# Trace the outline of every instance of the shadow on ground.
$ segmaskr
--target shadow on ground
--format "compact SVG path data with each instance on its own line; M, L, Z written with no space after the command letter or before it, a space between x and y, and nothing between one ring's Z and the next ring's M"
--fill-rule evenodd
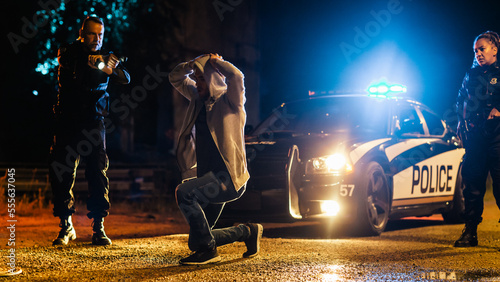
M298 223L283 224L271 223L265 224L264 236L270 238L288 238L293 239L297 238L304 239L333 239L357 237L361 237L352 230L352 226L325 222L296 222ZM387 226L384 232L388 232L395 231L412 229L431 226L437 226L445 224L443 220L437 217L421 218L411 217L413 218L408 218L389 221Z

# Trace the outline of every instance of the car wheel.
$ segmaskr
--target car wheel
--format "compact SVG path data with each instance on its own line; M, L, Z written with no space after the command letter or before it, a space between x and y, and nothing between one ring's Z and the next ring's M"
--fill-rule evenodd
M377 162L371 162L368 165L358 187L360 187L360 192L358 195L358 217L356 230L359 235L369 235L367 236L380 235L384 230L388 221L390 210L390 193L386 176L382 167Z
M465 207L463 192L464 186L462 179L461 172L461 165L457 175L457 178L452 206L452 207L449 211L442 213L442 216L445 222L445 223L449 224L464 223L463 215Z

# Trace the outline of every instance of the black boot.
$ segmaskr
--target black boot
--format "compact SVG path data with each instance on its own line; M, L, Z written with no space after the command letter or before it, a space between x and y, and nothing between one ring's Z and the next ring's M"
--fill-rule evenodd
M460 238L454 243L454 247L471 247L476 246L478 245L477 232L477 224L475 224L467 223Z
M112 244L111 240L107 237L105 233L103 224L104 220L104 218L94 218L93 225L92 223L93 229L92 244L95 245L110 245Z
M67 245L69 241L70 240L72 240L76 239L76 233L72 223L72 218L73 217L70 216L66 217L60 217L60 225L61 229L57 238L53 241L53 245Z

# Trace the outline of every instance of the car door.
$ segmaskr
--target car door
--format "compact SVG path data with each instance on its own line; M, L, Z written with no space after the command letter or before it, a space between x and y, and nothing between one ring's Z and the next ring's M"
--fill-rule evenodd
M445 141L446 129L444 122L437 116L422 105L414 103L399 106L396 127L397 142L385 150L394 169L393 183L393 209L406 209L411 206L427 204L445 203L453 200L453 196L459 167L463 151L458 150Z
M454 136L448 132L445 122L437 115L425 107L419 107L418 110L427 130L426 136L433 140L429 142L429 154L427 158L421 162L413 165L413 175L412 179L414 191L413 197L418 197L421 203L434 203L452 201L460 171L460 167L462 159L464 153L464 149L456 146L449 137Z
M396 209L400 207L417 204L420 202L415 200L418 196L422 195L424 190L429 189L428 184L428 178L435 173L433 166L421 165L434 156L434 144L442 139L435 136L430 136L428 128L418 103L400 102L395 109L395 119L394 128L396 142L384 149L391 166L393 174L393 202L392 206Z

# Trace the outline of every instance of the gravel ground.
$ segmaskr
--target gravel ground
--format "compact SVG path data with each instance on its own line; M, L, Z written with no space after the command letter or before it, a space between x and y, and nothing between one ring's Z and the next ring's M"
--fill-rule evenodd
M424 219L414 218L391 222L387 230L380 237L349 238L330 233L325 225L313 223L289 224L264 224L265 229L259 257L243 260L242 255L246 250L243 243L236 243L218 248L223 262L204 266L180 266L177 261L190 253L187 248L187 226L175 208L166 215L140 213L129 215L112 213L105 221L107 235L113 240L113 246L97 247L90 244L91 232L90 221L83 212L75 215L75 224L78 238L65 247L52 247L51 242L58 232L58 220L50 216L48 211L29 217L19 217L16 227L16 266L22 269L24 273L6 278L10 281L212 281L439 281L500 281L500 225L498 221L500 214L491 200L486 203L485 219L479 228L479 246L474 248L453 248L452 243L460 234L463 225L444 225L439 215ZM4 260L9 253L7 245L0 252ZM8 241L7 233L2 232L2 241ZM4 262L1 269L9 268Z

